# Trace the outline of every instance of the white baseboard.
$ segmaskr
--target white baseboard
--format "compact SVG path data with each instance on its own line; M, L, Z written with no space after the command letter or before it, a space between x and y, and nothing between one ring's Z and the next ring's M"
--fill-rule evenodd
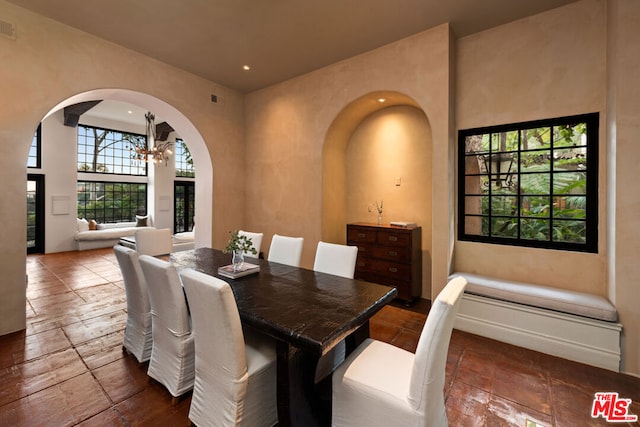
M464 293L454 327L460 330L548 354L614 371L619 372L621 355L620 340L622 325L618 323L597 320L509 302Z

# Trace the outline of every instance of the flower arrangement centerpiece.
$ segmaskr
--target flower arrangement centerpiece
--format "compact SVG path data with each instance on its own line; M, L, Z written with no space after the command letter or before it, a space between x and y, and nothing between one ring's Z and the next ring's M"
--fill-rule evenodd
M251 238L243 234L240 234L238 230L230 231L230 237L224 250L222 251L225 253L232 253L232 262L235 272L241 268L244 261L244 253L258 254L253 245Z
M373 212L374 208L377 212L378 216L378 224L381 225L382 223L383 204L383 200L379 201L381 202L375 201L374 205L373 203L368 206L368 212Z

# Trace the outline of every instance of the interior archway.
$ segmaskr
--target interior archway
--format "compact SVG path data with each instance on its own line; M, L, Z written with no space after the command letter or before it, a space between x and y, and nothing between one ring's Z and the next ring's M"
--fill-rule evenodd
M82 102L96 100L115 100L129 103L154 112L167 121L188 144L194 162L194 166L197 171L196 182L195 210L196 214L195 221L196 228L195 239L195 247L211 246L212 234L212 191L213 168L208 149L200 133L186 116L169 104L148 94L124 89L96 89L72 96L61 102L54 107L46 114L45 118L57 111L67 106Z
M415 100L399 92L379 91L367 94L348 104L337 116L328 130L323 148L322 179L322 240L345 243L345 224L349 222L377 222L376 213L368 213L367 205L385 199L382 222L397 221L415 222L422 226L423 275L422 294L430 298L432 231L432 155L433 149L431 128L427 117Z

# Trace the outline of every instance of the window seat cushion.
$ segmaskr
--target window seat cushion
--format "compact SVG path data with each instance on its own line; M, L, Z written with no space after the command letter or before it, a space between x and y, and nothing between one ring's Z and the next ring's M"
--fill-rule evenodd
M464 292L478 295L561 312L612 322L616 322L618 318L617 310L607 299L601 296L546 286L498 279L473 274L456 272L449 277L462 276L469 282Z
M132 236L139 230L154 228L152 227L136 227L134 222L126 222L122 223L100 224L97 230L78 231L75 236L75 240L79 241L102 240L116 239L121 237Z

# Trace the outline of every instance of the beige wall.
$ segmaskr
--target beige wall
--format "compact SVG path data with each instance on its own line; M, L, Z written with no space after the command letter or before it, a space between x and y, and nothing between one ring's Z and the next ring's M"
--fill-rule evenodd
M415 105L430 125L433 158L429 170L433 180L441 184L432 191L434 211L423 213L415 219L432 221L433 237L426 247L433 247L434 270L432 274L433 289L424 296L430 297L444 286L448 272L449 260L448 249L453 242L449 232L453 205L448 201L453 188L453 176L448 164L453 162L453 148L449 130L450 34L447 24L288 81L247 95L246 100L246 206L246 221L248 229L264 231L267 245L273 233L305 236L302 265L312 267L316 244L320 240L339 241L344 238L346 216L336 232L323 231L323 210L333 210L333 206L322 206L323 193L332 191L346 178L332 182L322 182L330 177L323 177L323 156L334 156L339 163L343 160L351 135L366 116L362 111L374 112L384 107L374 105L380 92L393 94L398 105ZM339 209L345 211L347 204L346 194L338 193L334 200ZM333 172L346 177L346 170L336 168ZM325 146L332 149L324 152Z
M606 88L605 31L605 3L597 0L587 0L505 25L457 41L456 120L458 129L463 129L594 112L600 112L603 124ZM457 241L454 254L454 270L515 280L536 281L543 284L606 295L606 227L600 227L599 237L600 247L598 255L572 252L535 249ZM606 200L603 196L600 201L601 225L606 223ZM606 168L602 167L600 172L601 190L606 190ZM604 130L601 134L601 152L605 155Z
M242 216L244 199L236 196L243 193L244 183L241 171L244 156L243 135L242 98L239 94L193 75L44 18L0 0L0 17L16 26L16 41L0 37L0 91L3 101L0 106L0 180L3 184L0 209L0 269L2 276L0 283L0 335L25 328L25 301L26 159L34 130L46 113L69 97L92 90L110 88L145 94L172 106L189 120L206 143L213 167L213 176L200 187L213 195L213 230L210 239L216 247L222 247L227 238L227 232ZM223 105L210 103L212 92L225 99Z
M610 210L608 229L610 235L609 272L609 296L617 307L623 327L623 370L640 376L640 291L638 293L640 272L640 222L637 215L640 210L640 192L637 187L640 146L637 139L640 134L640 85L637 77L640 66L640 2L633 0L610 0L608 4L609 32L609 94L607 110L609 117L608 122L607 159L610 166L608 191Z

